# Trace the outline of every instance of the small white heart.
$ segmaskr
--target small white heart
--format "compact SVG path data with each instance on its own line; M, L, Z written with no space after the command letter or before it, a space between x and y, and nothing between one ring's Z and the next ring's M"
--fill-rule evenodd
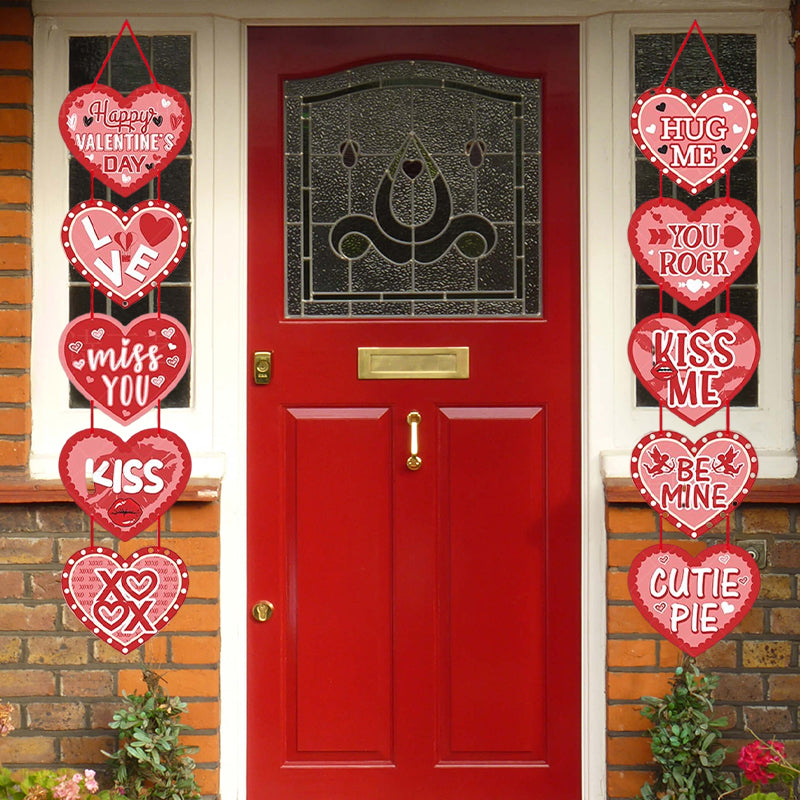
M699 291L703 286L703 281L700 279L688 279L686 282L686 287L690 292L695 293Z
M743 132L743 127L737 124L734 124L732 129L735 134L739 134Z
M656 132L656 126L657 125L653 124L648 125L645 129L647 133L652 134Z
M121 177L121 182L126 185L130 183L132 179L130 175L124 173Z
M80 370L85 366L85 359L81 359L72 362L72 365L75 369Z
M655 251L651 249L652 250L648 250L648 255L649 255L653 256Z
M94 160L94 154L93 154L89 153L91 154L86 154L86 156L87 160L92 161Z
M739 255L740 253L741 252L737 249L734 249L733 251L734 255Z
M161 98L161 104L163 108L167 108L171 105L171 101L165 98Z
M733 106L730 104L724 101L723 105L723 109L725 112L729 112L733 110Z
M728 614L732 613L735 609L734 605L724 600L721 604L721 609L723 613Z
M76 127L77 121L77 114L72 114L67 116L67 125L69 129L74 131Z

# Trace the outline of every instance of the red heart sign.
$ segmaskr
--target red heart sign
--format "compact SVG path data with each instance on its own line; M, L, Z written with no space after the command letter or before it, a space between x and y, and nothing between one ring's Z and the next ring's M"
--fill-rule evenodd
M663 174L693 194L711 184L738 162L748 149L757 131L758 115L752 100L740 90L729 87L716 87L703 92L696 100L677 88L651 89L637 98L631 113L631 129L636 146Z
M735 315L719 314L710 316L694 327L678 316L667 314L646 317L634 327L629 340L628 353L633 370L646 389L671 411L692 425L696 425L723 407L739 392L755 371L760 355L760 343L755 329L744 319Z
M742 434L717 430L695 442L673 431L660 431L646 435L635 446L631 459L631 474L635 485L649 505L670 521L682 532L694 538L705 533L734 509L741 497L747 494L755 481L758 471L758 458L752 445Z
M115 90L101 84L90 84L78 88L68 94L59 111L59 128L69 150L87 170L119 194L128 196L158 175L178 154L188 138L191 126L191 112L182 95L169 86L150 84L138 88L125 97Z
M689 308L698 309L730 285L748 267L760 243L760 228L757 218L750 208L738 200L721 198L706 202L694 211L682 202L668 198L659 198L644 203L633 213L628 230L629 243L635 259L649 276L662 288Z
M60 360L72 383L88 399L95 402L120 423L127 424L140 417L171 391L188 367L191 351L189 335L179 321L167 315L147 314L139 317L126 327L111 317L100 314L79 316L69 323L62 334L59 345Z
M191 458L187 446L179 436L165 429L147 429L139 432L126 441L110 431L99 429L86 429L72 435L62 449L59 460L59 474L65 487L78 506L110 532L124 541L131 539L155 521L171 507L181 494L191 476Z
M708 548L695 558L679 548L671 545L655 545L639 553L633 560L628 577L629 588L633 602L655 630L691 656L697 656L727 635L745 616L756 600L760 589L760 576L757 565L745 550L722 543Z
M185 563L172 551L157 547L142 548L126 559L108 548L88 547L75 553L68 560L62 573L62 590L67 604L83 625L102 640L124 654L131 652L146 642L167 625L180 608L186 598L188 589L188 572Z
M103 287L104 293L119 305L126 306L147 294L170 274L186 252L189 236L189 227L184 215L172 204L158 200L147 200L125 211L107 200L87 200L75 206L67 215L62 226L62 244L71 264L96 287Z

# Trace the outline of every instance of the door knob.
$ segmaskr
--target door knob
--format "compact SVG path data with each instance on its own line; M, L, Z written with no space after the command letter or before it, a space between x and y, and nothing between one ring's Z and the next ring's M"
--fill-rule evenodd
M252 615L256 621L262 623L268 621L274 613L274 607L272 603L268 601L258 601L252 608Z
M406 462L408 469L412 471L420 469L422 461L418 454L419 450L419 443L418 428L421 421L421 415L416 411L412 411L407 416L407 422L410 428L410 447L409 445L410 454Z

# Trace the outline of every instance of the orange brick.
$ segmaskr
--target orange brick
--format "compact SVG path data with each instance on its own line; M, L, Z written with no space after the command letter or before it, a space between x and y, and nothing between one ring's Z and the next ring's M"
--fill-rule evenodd
M182 742L188 746L193 747L197 747L200 749L191 757L198 763L211 763L219 761L219 734L186 734L182 736Z
M608 606L607 612L608 624L608 633L640 633L654 635L653 629L638 610L634 606L630 605L619 606L618 605Z
M218 535L207 537L190 537L171 540L190 569L195 566L218 566L220 557L220 544Z
M188 597L196 599L217 599L219 596L219 571L215 571L197 570L190 570L190 577Z
M211 633L219 631L219 609L217 603L199 603L195 604L185 603L175 617L169 624L169 631L173 633L186 632Z
M144 649L144 659L146 663L152 667L156 667L156 671L160 671L168 663L167 648L167 637L163 635L152 638L146 643Z
M673 674L669 672L655 673L612 672L607 675L608 693L608 698L612 700L630 700L637 701L643 696L663 696L670 688L670 684Z
M0 210L0 236L5 237L25 238L29 239L31 235L31 215L29 211L25 210ZM2 149L10 145L0 144L0 157L2 157ZM10 167L16 169L23 169L26 167Z
M33 27L32 14L30 8L22 7L4 7L0 16L0 35L13 35L32 36Z
M219 674L217 670L207 669L184 669L166 671L162 673L165 679L164 688L171 696L180 696L183 700L194 697L208 697L217 698L219 694ZM129 694L135 691L139 693L145 691L141 676L141 670L120 670L118 682L120 694L125 689Z
M28 369L30 366L30 343L22 341L0 342L0 369Z
M609 666L635 667L655 665L656 647L656 640L644 640L612 639L608 641L607 660Z
M25 204L30 206L31 202L32 185L31 179L25 176L17 175L9 175L0 179L0 204ZM0 110L0 124L2 124L3 118L2 112Z
M31 266L31 248L29 244L0 242L0 269L5 270L29 270Z
M0 50L0 69L9 70L32 70L32 47L30 43L22 41L4 41ZM9 9L4 9L4 13Z
M44 764L53 762L56 756L54 739L40 736L24 737L13 735L0 740L0 759L5 766L21 763Z
M626 798L636 796L640 791L643 785L648 782L652 782L655 778L655 772L651 771L619 770L609 770L607 777L608 796L611 798Z
M607 596L609 600L616 600L631 601L628 585L628 573L615 570L607 572Z
M30 443L26 440L22 441L12 440L4 440L0 439L0 468L22 467L27 466L30 448Z
M220 509L219 503L184 503L180 502L173 506L169 514L169 529L173 532L215 532L219 531Z
M617 732L642 731L650 729L651 725L650 721L641 714L642 704L629 704L612 704L608 705L607 716L607 725L609 730Z
M650 739L644 736L639 735L635 736L607 737L607 760L610 765L633 766L644 765L652 762L652 751L650 745Z
M219 663L220 643L219 636L173 636L171 642L173 664L215 664Z
M19 375L0 375L0 402L5 403L27 403L30 399L30 378L28 374L23 374Z
M30 105L32 102L32 81L30 77L12 75L14 76L0 76L0 97L2 97L5 103L23 104Z
M662 639L659 644L659 660L658 662L660 666L674 668L681 664L684 654L679 648L666 640Z
M31 300L31 278L28 276L19 276L17 277L0 277L0 303L6 303L14 305L30 304Z
M9 434L15 435L22 434L29 434L31 431L31 410L29 406L24 408L0 408L0 435Z
M646 533L656 529L656 520L654 512L645 506L625 506L609 505L607 507L606 522L608 533Z
M764 633L764 610L760 608L752 608L749 612L734 630L733 633Z
M610 567L629 567L634 557L643 550L657 543L657 540L633 539L610 539L608 542L608 563Z
M194 776L198 784L203 795L216 795L219 790L219 775L217 769L195 769Z
M196 700L189 704L187 713L183 715L181 721L185 724L190 726L194 730L218 730L220 723L220 707L218 701L200 701Z

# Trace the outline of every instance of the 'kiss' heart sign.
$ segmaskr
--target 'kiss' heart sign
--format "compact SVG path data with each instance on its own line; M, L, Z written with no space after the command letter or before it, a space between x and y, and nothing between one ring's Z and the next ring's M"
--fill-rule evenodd
M59 474L65 487L78 506L110 532L124 541L131 539L155 521L173 505L187 484L191 474L191 457L185 442L173 432L163 429L147 429L139 432L126 441L110 431L95 428L79 431L66 441L59 458Z
M628 230L628 238L633 255L642 268L659 286L688 307L696 310L733 283L749 265L759 246L760 228L756 216L748 206L738 200L722 198L706 202L695 211L680 201L669 198L657 198L640 205L632 215Z
M68 560L61 575L62 591L69 607L84 626L102 640L124 654L131 652L146 642L167 625L180 608L187 596L189 578L186 565L174 552L158 547L145 547L126 558L107 548L99 547L87 547L75 553Z
M705 533L734 509L741 497L750 491L758 472L758 459L752 444L741 434L728 431L715 431L695 442L673 431L660 431L648 434L637 443L631 456L631 473L634 483L648 504L675 525L677 529L694 539Z
M755 371L760 355L760 344L757 333L750 323L736 315L718 314L710 316L694 327L678 316L669 314L656 314L645 318L634 327L629 340L628 353L633 370L646 389L672 412L692 425L696 425L720 409L740 391Z
M191 353L189 334L179 321L168 315L144 314L125 327L110 316L99 314L88 314L76 318L69 323L62 334L59 345L60 360L72 383L89 400L95 402L120 423L127 424L137 419L155 406L159 399L167 395L187 370Z
M125 307L145 296L171 273L186 252L189 236L189 226L182 212L170 203L157 200L146 200L125 212L114 204L104 200L87 200L75 206L67 215L62 226L62 244L71 263L95 288L102 287L105 294L115 302Z
M631 113L631 128L634 141L643 154L666 176L693 194L710 185L739 161L749 148L758 128L758 115L752 100L740 90L729 87L715 87L704 92L694 100L678 88L652 89L637 98Z
M691 656L697 656L727 635L745 616L756 600L760 589L760 575L756 563L744 549L722 543L708 548L695 558L676 546L667 545L650 547L638 554L633 560L628 577L629 590L634 603L655 630Z
M139 87L125 97L115 90L101 84L90 84L79 87L67 95L59 112L59 128L69 150L88 171L119 194L128 196L158 175L178 154L187 140L191 127L191 112L182 95L168 85L152 84Z

